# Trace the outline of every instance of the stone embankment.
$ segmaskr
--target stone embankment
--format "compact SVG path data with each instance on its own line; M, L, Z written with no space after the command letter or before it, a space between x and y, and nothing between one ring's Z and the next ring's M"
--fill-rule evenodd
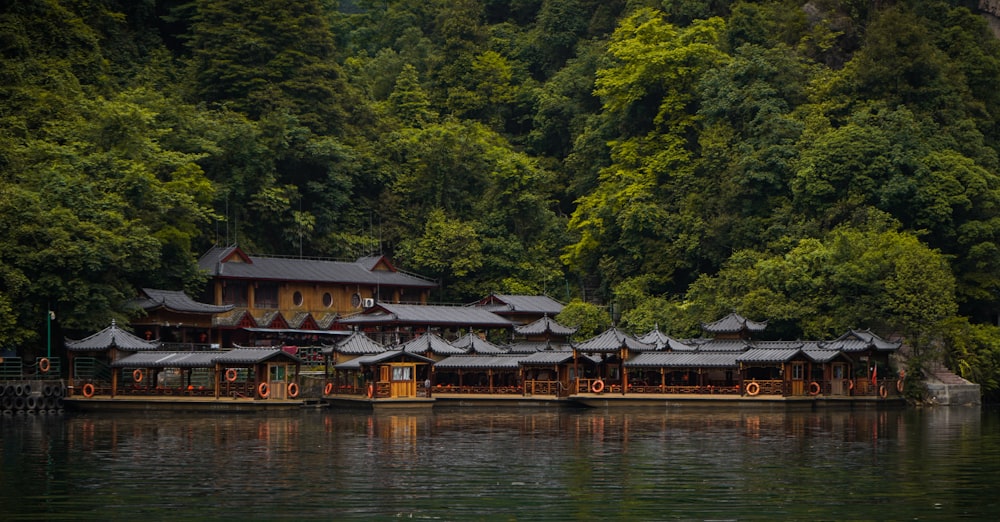
M980 385L972 383L955 374L939 363L927 367L925 384L927 391L927 402L936 405L981 405L981 390Z

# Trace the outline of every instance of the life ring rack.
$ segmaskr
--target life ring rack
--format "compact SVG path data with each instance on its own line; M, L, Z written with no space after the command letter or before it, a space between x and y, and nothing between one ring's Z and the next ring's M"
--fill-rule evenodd
M603 380L597 379L592 383L591 389L593 393L602 393L605 388L605 384Z
M746 385L746 391L747 395L751 396L755 396L759 394L760 390L760 385L756 381L752 381Z

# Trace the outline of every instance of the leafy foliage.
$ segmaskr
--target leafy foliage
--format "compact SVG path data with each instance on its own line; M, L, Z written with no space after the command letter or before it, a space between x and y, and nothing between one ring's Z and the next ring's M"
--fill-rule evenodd
M981 17L954 0L917 0L887 4L841 0L692 1L523 0L512 2L460 0L320 1L49 0L5 3L0 18L0 204L0 338L18 345L37 343L47 309L56 309L59 327L79 334L126 314L121 304L139 285L198 290L203 283L193 260L213 243L238 243L255 252L351 258L378 252L393 256L397 265L442 280L441 300L467 302L493 291L562 294L591 330L607 323L605 306L618 306L621 325L639 331L658 326L674 336L697 334L698 324L732 310L770 321L778 336L829 335L854 325L901 333L917 348L943 347L941 356L970 377L995 388L995 321L1000 311L1000 44Z

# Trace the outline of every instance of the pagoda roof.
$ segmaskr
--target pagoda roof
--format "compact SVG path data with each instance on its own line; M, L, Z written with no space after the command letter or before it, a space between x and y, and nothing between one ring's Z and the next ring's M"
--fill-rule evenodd
M436 355L451 355L464 354L468 353L465 349L459 348L451 344L436 334L432 333L426 333L401 345L400 349L409 353L424 354L429 352Z
M346 338L337 342L333 346L326 348L322 351L324 355L331 355L334 353L357 355L363 355L381 353L387 351L385 347L373 340L363 333L359 331L354 331Z
M164 309L176 312L200 314L214 314L227 312L233 309L234 305L213 305L195 301L182 291L177 291L146 288L142 288L139 297L131 301L134 307L150 312L159 309Z
M702 327L704 331L715 334L722 333L755 332L761 332L765 330L767 325L766 321L762 322L752 321L734 312L720 319L710 323L702 323Z
M422 363L433 364L434 360L421 355L400 350L389 350L381 353L361 356L339 364L335 365L334 368L344 370L358 370L366 366L394 361L410 361Z
M497 354L506 353L503 349L488 341L479 337L479 336L470 332L449 344L464 350L469 353L482 354Z
M655 345L639 341L634 337L614 327L612 327L594 337L576 345L575 347L577 351L591 353L614 352L624 348L634 351L654 351Z
M542 317L528 324L516 326L514 329L517 334L525 336L534 336L548 334L552 334L558 336L567 337L575 333L579 328L564 326L553 319L546 314Z
M110 326L81 340L67 340L65 344L67 349L71 351L102 351L114 348L125 351L148 351L158 349L160 343L147 341L117 326L116 321L113 320Z

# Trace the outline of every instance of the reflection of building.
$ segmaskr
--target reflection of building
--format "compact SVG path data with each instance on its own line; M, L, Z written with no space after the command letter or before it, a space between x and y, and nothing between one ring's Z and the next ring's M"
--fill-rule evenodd
M367 257L351 262L296 258L252 256L235 246L213 248L199 259L199 267L208 273L210 280L206 300L217 305L230 305L234 310L216 318L217 342L226 345L251 342L250 329L259 334L297 334L306 336L319 330L328 330L337 317L362 311L378 302L426 302L429 291L437 285L430 280L398 271L385 256Z

